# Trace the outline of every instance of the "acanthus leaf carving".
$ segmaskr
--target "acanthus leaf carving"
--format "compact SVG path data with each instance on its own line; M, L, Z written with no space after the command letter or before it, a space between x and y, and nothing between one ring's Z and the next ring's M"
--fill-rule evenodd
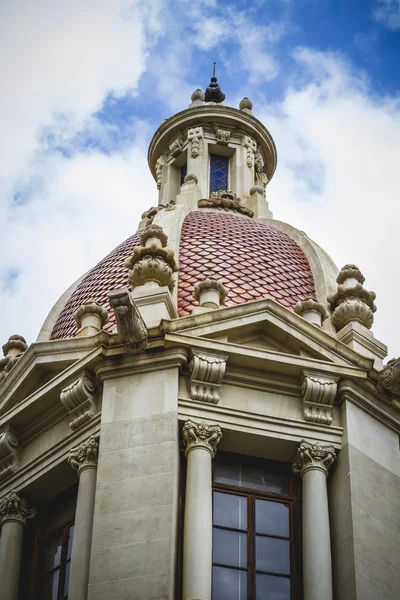
M199 448L207 450L214 458L219 443L222 437L222 432L219 425L212 425L205 422L195 422L191 420L187 420L182 429L182 435L186 458L190 451Z
M138 309L127 288L111 291L109 297L110 305L114 310L117 323L117 329L120 337L126 349L130 352L139 349L143 349L147 347L148 341L148 332L144 321Z
M8 521L16 521L25 527L27 520L36 517L36 511L32 508L30 508L26 499L20 496L17 490L12 490L9 494L0 500L0 525L2 525Z
M338 331L350 323L357 322L370 330L374 320L374 312L376 312L376 307L374 303L376 296L374 292L366 290L361 283L364 279L363 275L355 265L345 265L340 272L337 278L338 285L336 293L327 298L331 307L332 313L332 321Z
M336 457L336 451L332 445L321 446L319 442L312 443L304 440L300 443L297 453L297 457L293 465L293 471L299 473L302 477L306 471L310 469L318 469L323 471L327 477L329 469Z
M319 376L305 371L303 374L303 381L301 390L303 399L304 417L306 421L328 425L332 424L332 415L333 405L336 395L338 378L323 376Z
M72 418L69 427L74 431L93 418L96 413L96 406L94 400L94 395L96 388L95 382L89 371L84 371L79 378L74 381L61 391L60 398L61 402Z
M99 435L92 435L78 446L70 450L68 460L68 462L73 469L77 471L79 475L84 468L96 468L98 463L99 441Z
M19 466L19 458L18 451L19 441L15 429L9 426L0 433L0 482L4 480L17 470Z
M189 367L190 377L190 395L191 399L201 401L217 404L219 400L219 390L225 373L228 355L209 353L193 350L192 357Z
M382 394L391 400L400 399L400 358L395 359L391 359L378 374L377 386L378 392Z

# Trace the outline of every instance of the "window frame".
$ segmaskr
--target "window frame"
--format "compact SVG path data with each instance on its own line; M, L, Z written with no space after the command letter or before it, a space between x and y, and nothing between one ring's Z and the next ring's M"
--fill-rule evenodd
M208 181L209 195L210 197L213 190L211 190L211 165L213 157L220 157L227 160L227 166L226 164L227 171L226 178L227 180L226 189L216 190L218 194L218 191L226 191L230 190L231 164L231 160L232 154L231 152L227 153L221 152L217 146L217 152L215 148L209 148L208 157Z
M214 492L226 493L247 498L247 567L234 567L215 562L213 556L212 567L217 566L247 572L247 600L256 600L256 577L257 573L276 576L281 576L273 573L256 570L256 535L278 539L289 540L290 556L290 594L291 600L303 600L301 541L301 483L294 476L289 479L289 494L281 494L214 481L215 469L213 460L212 482L213 504L213 530L217 529L244 533L244 530L214 525ZM257 499L289 504L289 538L286 537L256 533L255 516L255 507ZM245 456L226 453L227 456L236 457L243 464L262 464L270 461Z

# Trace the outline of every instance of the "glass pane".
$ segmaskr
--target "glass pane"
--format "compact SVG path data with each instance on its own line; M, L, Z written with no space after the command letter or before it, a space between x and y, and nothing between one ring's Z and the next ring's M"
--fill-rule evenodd
M180 174L180 185L183 185L184 181L185 176L186 178L187 172L187 163L186 163L181 167Z
M213 528L213 562L231 566L247 568L247 534Z
M290 600L290 579L282 577L277 577L268 575L258 574L256 576L256 600Z
M247 572L213 566L212 589L212 600L247 600Z
M58 536L47 542L43 547L41 553L41 573L43 574L47 573L51 571L60 564L62 545L62 536Z
M256 533L261 533L285 537L289 537L289 508L287 504L256 499Z
M72 545L74 532L74 525L72 525L69 529L68 543L67 554L67 560L71 558Z
M228 173L229 157L221 156L210 154L210 190L211 192L215 191L226 190L228 189Z
M256 536L256 570L285 574L290 574L290 558L289 541L272 538Z
M289 468L286 464L272 461L256 461L252 464L242 459L237 455L226 455L219 458L217 453L214 471L214 481L221 483L228 484L275 493L288 494L291 474Z
M63 600L66 600L68 597L69 585L70 567L70 563L69 561L66 565L65 577L64 588L63 596Z
M40 588L40 592L39 596L40 600L57 600L58 595L58 591L59 577L60 571L56 570L55 572L45 577L41 583Z
M218 492L214 492L214 524L217 525L239 529L247 530L247 499L246 497L223 493Z

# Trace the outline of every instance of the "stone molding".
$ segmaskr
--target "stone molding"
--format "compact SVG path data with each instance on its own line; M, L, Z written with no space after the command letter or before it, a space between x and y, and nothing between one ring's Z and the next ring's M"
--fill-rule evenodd
M336 280L338 284L336 293L328 297L328 301L332 311L332 321L338 331L350 323L354 322L358 322L369 330L372 326L374 319L373 313L377 311L374 302L376 297L376 293L366 290L361 283L364 279L363 275L355 265L345 265L341 270Z
M192 450L198 449L202 449L206 450L210 453L212 458L216 455L217 447L222 437L222 432L219 425L211 425L203 421L201 422L196 422L189 420L185 422L185 423L182 429L183 442L185 450L185 456L187 457Z
M93 418L96 413L96 406L93 398L96 388L94 379L86 369L78 379L71 383L65 388L61 390L60 398L61 402L72 418L69 427L74 431Z
M192 358L189 365L190 379L190 391L190 399L217 404L219 401L219 389L225 373L227 361L229 357L228 355L196 351L198 350L192 350Z
M21 498L17 490L12 490L7 496L0 499L0 527L10 521L16 522L24 526L26 525L26 520L36 517L36 511L28 506L28 504L25 498Z
M201 295L203 291L208 290L215 290L219 295L219 304L223 304L227 296L229 289L223 285L222 281L210 276L203 280L194 284L194 289L193 296L199 303L201 306Z
M0 360L0 384L5 377L6 377L13 367L23 355L28 348L26 341L22 336L18 335L12 335L8 340L2 347L4 358Z
M390 400L400 400L400 358L395 359L391 359L378 374L377 383L377 388L378 392Z
M96 315L99 317L101 324L101 330L108 321L108 314L107 310L95 302L90 302L83 305L74 313L74 317L77 327L81 328L82 324L82 320L85 315Z
M68 460L68 462L72 468L78 472L78 476L85 468L97 468L99 447L99 435L92 435L85 441L75 448L70 450Z
M303 380L301 389L303 400L304 416L304 420L315 423L327 425L331 425L332 421L332 411L333 405L336 395L338 378L323 376L317 376L304 370L303 376Z
M319 442L311 443L304 440L300 444L297 453L297 457L293 464L293 471L299 473L303 477L305 472L311 469L321 470L327 477L330 466L333 464L336 456L336 452L333 446L321 446Z
M14 429L12 427L8 427L7 429L0 433L0 482L4 480L17 470L19 466L19 456L18 452L19 440Z
M214 208L230 210L246 215L252 218L254 216L254 212L243 204L238 196L232 191L228 190L228 191L211 192L210 198L202 199L198 200L198 208Z
M113 309L116 317L117 325L117 329L122 342L127 350L131 352L138 349L142 350L146 348L148 344L148 331L145 323L132 297L127 288L110 291L109 298L110 305Z
M202 154L204 134L203 127L197 126L188 130L188 140L190 143L190 154L191 158L196 158Z

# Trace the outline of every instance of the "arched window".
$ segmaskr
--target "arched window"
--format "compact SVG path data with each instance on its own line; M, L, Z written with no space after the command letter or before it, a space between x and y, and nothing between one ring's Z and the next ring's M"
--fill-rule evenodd
M210 192L216 192L229 189L228 184L229 157L220 155L210 154Z

